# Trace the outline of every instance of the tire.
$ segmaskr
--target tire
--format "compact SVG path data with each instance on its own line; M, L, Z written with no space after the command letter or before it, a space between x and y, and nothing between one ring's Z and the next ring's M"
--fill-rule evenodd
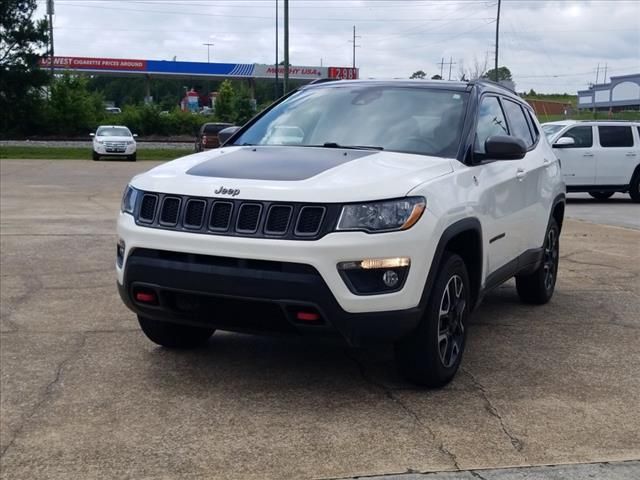
M530 304L545 304L552 298L555 288L559 259L559 229L556 221L552 219L547 231L543 247L543 259L541 265L531 274L516 276L516 286L518 294L522 302Z
M127 160L130 161L136 161L137 159L137 153L134 153L134 154L127 156Z
M467 270L462 258L456 254L445 252L425 311L417 329L395 345L395 354L397 365L402 376L413 383L423 386L434 388L442 387L451 381L460 366L466 342L467 324L471 304L470 299L470 285Z
M590 191L589 194L591 196L595 199L600 200L606 200L613 196L614 192L606 192L594 191Z
M96 161L100 160L100 156L94 151L92 151L92 158L95 162Z
M142 316L138 316L138 320L141 328L145 335L153 342L164 347L175 349L185 349L197 347L206 344L209 339L213 334L215 330L211 328L204 328L159 321L153 320Z
M635 174L630 183L629 190L629 194L633 202L640 203L640 171Z

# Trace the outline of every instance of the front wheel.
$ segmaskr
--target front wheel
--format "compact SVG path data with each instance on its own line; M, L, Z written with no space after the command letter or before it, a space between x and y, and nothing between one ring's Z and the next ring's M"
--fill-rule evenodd
M134 153L134 154L127 156L127 160L130 161L136 161L137 159L137 153Z
M541 264L533 273L526 275L520 275L516 276L516 286L519 297L523 302L533 304L544 304L548 302L553 295L555 287L559 262L559 228L556 221L552 219L547 231L543 248L543 259Z
M98 161L100 158L100 157L97 152L93 151L92 152L92 158L94 161Z
M211 328L204 328L153 320L142 316L138 316L139 323L142 330L149 339L157 344L168 348L179 349L184 349L197 347L205 344L213 334L215 330Z
M395 356L401 374L411 382L433 388L442 387L452 380L460 365L465 347L467 331L467 321L470 309L470 291L468 273L463 259L458 255L447 252L443 258L440 269L422 319L416 331L400 341L395 346Z
M610 198L614 193L615 192L608 192L590 191L589 194L591 196L595 199L600 200L605 200Z

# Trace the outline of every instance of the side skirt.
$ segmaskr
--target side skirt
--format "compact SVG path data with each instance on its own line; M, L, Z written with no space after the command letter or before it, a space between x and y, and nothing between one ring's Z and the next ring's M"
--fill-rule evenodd
M508 280L519 274L528 274L533 272L538 268L542 261L544 252L543 248L529 249L515 259L506 264L490 274L487 278L482 292L482 296L491 290L499 286Z

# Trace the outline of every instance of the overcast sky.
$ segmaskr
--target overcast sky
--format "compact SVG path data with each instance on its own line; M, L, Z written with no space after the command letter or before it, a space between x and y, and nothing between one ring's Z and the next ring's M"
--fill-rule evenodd
M476 62L493 66L497 0L290 0L290 63L298 65L351 66L352 59L351 31L355 24L358 36L356 62L362 78L407 78L416 70L424 70L429 77L440 72L440 60L453 58L452 77L459 77L461 64L471 70ZM213 43L211 61L238 63L273 63L275 55L275 0L55 0L55 54L62 56L90 56L141 59L176 59L187 61L207 61L205 42ZM534 89L540 92L575 92L596 81L596 66L601 65L599 80L603 81L605 64L608 76L640 72L640 0L502 0L499 64L510 68L519 91ZM282 57L282 4L280 0L280 61ZM39 0L38 16L44 15L45 0ZM449 77L449 66L444 65L444 77Z

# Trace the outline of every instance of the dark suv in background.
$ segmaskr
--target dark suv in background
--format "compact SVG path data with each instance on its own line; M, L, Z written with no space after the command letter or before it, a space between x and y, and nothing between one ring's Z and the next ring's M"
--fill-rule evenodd
M204 123L196 135L195 147L195 151L199 152L207 149L218 148L220 144L218 137L218 133L224 129L234 125L230 123Z

